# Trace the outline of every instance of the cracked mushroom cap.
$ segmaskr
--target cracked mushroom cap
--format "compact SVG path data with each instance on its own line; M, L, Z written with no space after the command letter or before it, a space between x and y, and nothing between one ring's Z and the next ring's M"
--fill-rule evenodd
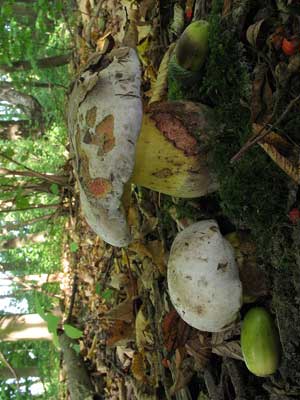
M171 300L175 308L183 320L194 328L204 331L213 332L222 331L235 320L242 303L242 288L233 249L227 240L221 235L217 222L213 220L205 220L191 225L178 234L173 242L168 263L168 287Z
M130 179L134 166L135 146L141 127L143 110L140 93L141 75L140 64L135 50L127 47L112 50L108 55L99 57L96 64L85 70L76 81L69 99L68 110L68 123L70 139L74 153L74 169L79 187L82 210L90 227L106 242L119 247L126 246L131 240L130 234L122 204L122 198L124 186Z

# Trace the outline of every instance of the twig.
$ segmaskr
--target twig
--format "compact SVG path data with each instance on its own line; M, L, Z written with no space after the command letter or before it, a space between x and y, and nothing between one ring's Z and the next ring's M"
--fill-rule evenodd
M50 213L52 214L47 214L43 216L38 217L30 220L18 223L14 223L6 224L1 226L1 231L6 230L15 230L25 226L27 226L43 220L49 220L56 214L54 213Z
M220 389L218 385L216 383L210 367L208 365L204 371L204 379L206 387L208 391L209 395L212 400L223 400L223 397L220 391Z
M65 323L69 323L71 321L73 310L74 307L76 294L78 286L77 280L78 280L77 274L75 272L73 279L72 292L71 296L69 309L67 317L65 321Z
M50 208L57 208L61 206L61 204L59 203L55 204L42 205L29 207L18 209L8 209L0 210L0 213L6 213L15 212L31 210L35 209Z
M61 176L45 174L35 171L23 164L6 155L5 154L0 152L0 156L8 161L13 163L23 168L27 171L29 171L27 173L23 171L18 171L10 170L6 168L1 168L1 173L5 173L5 172L10 175L17 176L28 176L37 178L62 185L64 184L63 179L65 177ZM30 173L30 175L27 174Z
M263 126L255 137L249 140L230 161L232 163L239 160L248 149L261 140L273 130L275 126L276 126L282 121L292 108L300 99L300 95L297 96L297 97L290 101L289 105L287 107L277 120L271 125L267 129L266 125Z
M0 359L6 366L9 369L16 381L17 388L20 393L21 393L21 387L20 389L19 379L15 371L6 359L3 353L1 351L0 354Z

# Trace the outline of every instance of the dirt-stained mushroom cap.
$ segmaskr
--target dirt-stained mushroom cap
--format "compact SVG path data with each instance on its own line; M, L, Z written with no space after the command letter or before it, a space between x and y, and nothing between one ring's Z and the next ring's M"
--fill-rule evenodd
M79 184L81 204L87 221L91 227L102 239L111 244L119 247L127 245L131 239L121 201L125 182L129 181L134 167L135 149L136 142L141 128L142 114L142 103L140 94L141 72L140 64L135 49L124 47L115 50L100 59L97 65L93 65L78 78L71 93L68 108L68 122L70 138L74 152L76 176Z
M227 325L234 321L242 303L242 288L232 246L221 235L217 222L212 219L195 223L185 229L176 236L172 246L168 263L168 285L171 301L179 314L185 322L197 329L210 332L217 332L225 329Z

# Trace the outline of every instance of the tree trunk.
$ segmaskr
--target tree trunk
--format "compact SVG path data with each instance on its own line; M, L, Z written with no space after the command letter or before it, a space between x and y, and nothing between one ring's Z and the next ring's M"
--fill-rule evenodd
M42 68L52 68L61 66L69 63L71 56L71 54L65 54L56 56L49 57L45 57L47 58L37 60L36 63L37 67ZM30 61L25 60L21 60L21 61L14 62L10 65L4 64L0 64L0 72L4 74L9 73L20 71L23 71L32 69L32 65Z
M29 244L43 243L47 241L46 235L47 237L47 232L37 232L39 233L29 234L24 237L17 237L3 241L0 244L0 250L6 250L10 249L21 248Z
M41 136L41 130L36 127L33 127L29 120L19 120L17 121L0 121L0 139L5 140L18 140L18 139L31 137L35 138Z
M64 362L66 367L68 380L68 387L70 394L70 398L73 400L92 400L94 393L93 387L90 380L82 359L81 356L76 353L71 344L77 343L64 334L59 335L59 341L63 354Z
M12 315L4 316L0 318L0 341L8 341L12 342L20 340L52 340L52 336L49 332L47 327L47 323L37 314L27 314L25 315L18 314Z
M35 124L43 128L43 119L42 108L40 104L34 97L24 93L20 92L13 88L12 84L7 82L0 82L0 100L8 103L22 110L25 114L29 116L30 120L37 122L39 123Z
M40 287L46 283L51 283L60 282L63 278L63 273L59 272L55 272L57 273L48 274L44 273L45 274L36 274L20 276L20 275L16 276L12 276L5 278L2 279L7 280L8 280L18 284L23 284L34 283L35 288L36 287Z
M32 377L40 377L40 373L39 369L35 366L30 366L32 367L27 367L13 368L13 369L16 374L18 378L18 379ZM15 379L15 377L12 372L9 368L0 368L0 380Z
M13 18L17 21L23 25L33 25L37 17L37 14L31 5L21 4L25 2L21 1L23 2L16 2L13 4L11 4ZM7 2L0 1L0 6Z

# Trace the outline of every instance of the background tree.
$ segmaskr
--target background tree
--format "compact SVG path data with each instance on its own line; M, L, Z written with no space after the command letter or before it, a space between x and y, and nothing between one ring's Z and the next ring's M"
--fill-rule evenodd
M61 251L64 215L69 212L72 198L69 175L68 153L65 149L67 138L64 113L65 93L69 84L68 65L71 51L69 27L71 21L65 21L63 15L72 16L72 4L68 0L40 1L26 1L0 0L0 215L0 316L0 353L4 356L0 363L0 400L33 399L33 393L40 393L39 398L56 400L59 396L59 354L55 349L45 322L36 312L36 295L45 312L59 305L60 296L59 277L61 265ZM39 385L40 392L33 391L33 385ZM9 375L12 369L15 374Z

